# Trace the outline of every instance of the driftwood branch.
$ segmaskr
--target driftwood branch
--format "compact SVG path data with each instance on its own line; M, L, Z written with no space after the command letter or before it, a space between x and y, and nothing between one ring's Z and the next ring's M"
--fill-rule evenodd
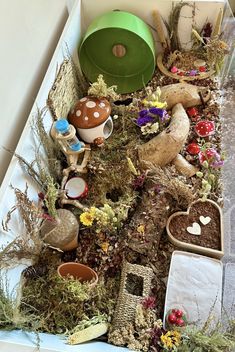
M194 166L189 163L179 154L188 136L190 125L189 119L181 103L176 104L172 110L172 120L169 126L163 131L158 135L146 143L138 147L138 154L140 162L143 165L150 162L154 165L163 167L172 162L174 163L178 171L184 174L185 176L190 177L195 174L197 170Z
M208 101L209 100L211 95L209 90L205 87L198 87L194 85L186 83L176 83L178 84L173 84L162 87L161 88L161 97L162 101L166 101L167 103L167 109L171 109L176 104L180 103L182 104L184 108L186 108L202 104L202 98L204 102L204 103Z
M190 125L188 117L181 103L175 105L172 111L172 120L169 126L163 131L158 135L146 143L139 146L138 151L140 162L150 162L155 165L164 166L170 163L178 154L182 148L188 135Z

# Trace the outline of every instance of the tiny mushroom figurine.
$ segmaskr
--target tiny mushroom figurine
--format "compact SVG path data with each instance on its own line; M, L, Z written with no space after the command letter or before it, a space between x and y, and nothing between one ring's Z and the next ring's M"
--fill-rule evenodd
M204 121L200 121L196 124L195 129L196 132L199 137L206 137L214 134L215 130L215 125L213 121L205 120Z
M71 111L68 117L69 122L76 128L80 136L85 142L89 143L93 143L97 145L102 145L105 139L106 139L111 135L113 128L113 122L111 116L110 117L111 108L110 104L107 99L88 96L79 100Z

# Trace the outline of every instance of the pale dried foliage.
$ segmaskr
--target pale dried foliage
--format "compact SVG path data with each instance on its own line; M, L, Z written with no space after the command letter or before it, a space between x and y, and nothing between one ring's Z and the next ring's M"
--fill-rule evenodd
M16 203L14 207L7 213L6 221L2 223L3 228L6 232L10 230L8 226L11 220L11 216L13 212L17 210L23 224L22 229L22 233L16 235L16 238L5 247L0 253L0 266L3 267L15 265L19 260L24 259L29 259L33 261L36 261L41 251L43 243L39 235L40 227L42 219L42 212L40 208L34 204L34 202L29 199L27 193L27 186L25 192L23 192L16 188L14 189L16 197Z
M190 203L194 200L195 196L190 186L186 182L185 177L178 174L174 166L168 166L163 168L156 166L151 165L153 164L147 164L149 168L148 174L148 178L150 178L157 184L163 187L165 193L167 193L176 201L179 208L187 208Z
M120 97L119 96L116 92L117 88L118 87L114 85L109 87L107 85L103 78L103 75L100 74L97 78L97 81L91 84L90 88L88 90L88 95L90 95L94 96L98 98L111 98L112 100L116 100Z

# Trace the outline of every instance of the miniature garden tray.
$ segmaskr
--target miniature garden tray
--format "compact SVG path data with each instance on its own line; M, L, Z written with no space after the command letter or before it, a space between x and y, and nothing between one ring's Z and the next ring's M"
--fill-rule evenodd
M192 189L199 182L195 175L198 171L195 157L187 149L185 143L191 124L195 125L197 116L186 110L191 107L190 98L202 114L209 114L206 103L209 97L204 88L186 85L179 80L176 91L183 91L184 101L179 101L172 83L174 75L199 75L198 70L171 73L163 86L168 86L168 94L162 86L162 93L171 106L173 118L169 124L167 112L155 106L150 113L158 111L166 121L165 128L155 138L160 141L159 163L155 169L148 168L144 173L136 160L136 155L149 163L156 162L156 155L151 154L152 144L149 135L139 147L138 142L145 137L146 127L138 123L143 116L134 120L128 117L133 111L126 111L128 120L120 107L135 99L128 94L111 104L113 111L110 117L110 106L104 95L100 97L81 95L79 89L85 84L77 70L79 43L85 43L90 34L82 41L89 25L97 18L102 19L103 14L115 10L110 17L117 18L127 12L140 17L145 23L134 21L130 24L123 24L120 33L128 33L125 44L112 41L120 22L110 36L105 34L106 40L111 42L104 49L115 56L111 61L105 52L101 55L103 60L108 63L110 72L101 69L110 86L117 75L121 93L129 93L131 89L146 85L155 61L150 29L152 22L151 12L157 8L166 19L174 6L179 5L179 1L147 0L144 6L142 0L120 1L111 2L107 1L77 0L71 12L13 157L0 190L0 218L4 226L0 231L0 243L4 251L21 233L27 250L24 256L7 258L6 268L11 261L12 267L1 270L0 299L9 293L18 298L15 288L18 283L23 283L21 300L28 288L35 291L28 296L27 307L42 302L43 309L47 309L46 297L52 297L51 302L56 310L61 301L57 304L59 282L64 292L70 287L71 293L78 293L73 287L89 291L90 303L79 306L80 295L76 297L76 311L63 312L62 321L65 316L76 318L88 314L90 307L95 310L101 296L106 298L101 303L106 315L105 326L110 322L108 309L112 310L114 325L122 325L126 337L130 336L135 340L136 331L134 325L139 314L150 314L150 322L163 312L163 307L155 307L155 302L164 302L168 273L171 286L173 270L178 257L185 257L187 262L207 262L218 269L213 280L218 279L218 301L221 296L222 263L217 260L185 252L174 252L175 248L169 241L187 250L219 258L225 253L225 259L229 262L233 254L224 244L227 238L231 239L231 228L225 213L226 230L223 236L222 214L218 204L214 215L203 211L185 224L192 236L204 236L205 228L210 228L210 234L216 231L218 249L211 249L211 242L206 247L199 247L194 240L191 244L177 240L177 235L171 227L171 221L178 216L190 216L190 207L202 201L196 201ZM34 265L38 254L31 245L31 238L37 244L39 229L35 237L24 237L25 232L32 235L35 223L23 221L17 212L13 211L21 201L26 207L21 208L27 219L27 209L31 209L30 215L37 220L37 203L46 211L38 217L48 225L53 219L49 212L48 193L41 192L43 184L32 178L32 173L25 160L33 167L49 156L44 151L37 160L41 145L35 137L35 116L42 118L47 137L58 142L57 148L65 154L60 164L69 164L72 168L60 168L62 177L59 204L66 209L56 209L56 217L60 210L74 211L67 227L60 226L59 236L63 239L74 218L78 219L73 230L76 238L69 237L69 246L61 246L55 241L51 228L40 243L47 252L38 266ZM124 351L129 349L108 344L101 339L74 346L68 345L64 335L58 335L71 329L60 329L60 323L48 325L46 330L41 328L36 331L48 331L51 326L53 334L25 332L25 324L13 315L12 320L16 329L12 331L0 330L0 352L31 352L37 347L43 352L104 351ZM185 7L178 29L183 44L190 40L192 8L199 28L208 20L214 23L215 15L224 7L223 28L227 42L231 42L229 20L231 15L226 1L200 0ZM83 284L78 281L69 283L72 277L61 278L60 263L70 264L75 261L90 269L91 282ZM69 124L75 124L83 139L81 143L75 137L73 128L61 138L55 127L54 120L68 117ZM119 341L120 336L114 333L108 342L142 351L140 345ZM90 66L80 62L84 70L93 82L90 89L103 84L107 88L101 76L96 83ZM78 155L68 151L64 140L84 152L84 158L80 166ZM115 66L116 71L112 69L115 62L119 63L128 52L126 71ZM89 57L92 63L99 48L88 43ZM108 19L98 23L99 36L103 29L113 27ZM229 147L232 129L225 124L225 135L227 139L223 148ZM230 200L235 200L235 188L225 199L226 211L231 208ZM131 38L135 38L139 52L132 61L128 56L135 51ZM148 101L144 89L135 96L140 103ZM152 30L157 54L162 50L155 30ZM227 73L232 60L228 56L221 79ZM222 205L220 190L211 195ZM40 278L43 274L48 280L41 291ZM165 309L171 308L167 303L172 294L168 286ZM126 155L125 144L132 136L131 147ZM55 269L51 277L46 271L49 264ZM88 207L82 206L88 194L91 198ZM140 67L146 59L150 65L142 71ZM157 89L154 99L165 106L159 99L160 93ZM174 304L179 305L181 299L179 290ZM140 50L147 45L148 59ZM71 199L67 198L66 187L71 187ZM118 216L124 216L119 233ZM190 276L191 265L182 268ZM75 248L76 253L67 250L78 246L79 241L80 251ZM173 152L169 146L169 140L176 146ZM104 230L101 226L112 226L110 232ZM207 149L202 151L202 158L207 158ZM87 164L89 169L89 177L84 176ZM183 279L187 285L187 276L183 277L183 273L178 273ZM153 80L153 86L156 90L159 83ZM215 139L216 146L220 146L220 138ZM157 323L162 330L162 322L158 318ZM217 163L223 162L216 153ZM92 153L94 157L88 165L88 160ZM93 202L92 197L98 197L99 202ZM167 228L170 241L164 235ZM103 279L97 283L97 273ZM127 325L131 327L127 335L125 329ZM70 170L75 173L67 180ZM90 239L97 241L92 248ZM218 203L207 201L212 207ZM209 305L202 319L206 319ZM225 185L232 181L227 176ZM195 182L188 181L193 174ZM105 288L104 278L109 280ZM96 68L102 69L99 61ZM206 130L213 126L207 123ZM137 30L136 23L142 24ZM56 165L52 171L58 172ZM92 228L96 220L97 228ZM218 312L221 306L215 305ZM151 287L154 297L150 296ZM114 212L110 204L116 207ZM108 188L102 189L101 184ZM48 234L52 234L50 241Z

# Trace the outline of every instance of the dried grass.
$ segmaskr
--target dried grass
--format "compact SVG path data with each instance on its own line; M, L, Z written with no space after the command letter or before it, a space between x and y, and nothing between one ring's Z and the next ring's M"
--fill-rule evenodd
M0 253L0 266L2 267L13 266L17 264L19 260L24 259L28 259L34 261L36 261L40 254L43 244L43 243L39 236L40 226L42 218L42 214L41 209L36 206L33 201L28 198L27 191L27 186L25 192L23 192L16 188L14 189L16 197L16 205L8 212L6 220L2 225L5 231L10 231L8 226L11 219L11 216L14 211L17 210L22 220L23 225L22 234L17 234L15 239L6 246Z

